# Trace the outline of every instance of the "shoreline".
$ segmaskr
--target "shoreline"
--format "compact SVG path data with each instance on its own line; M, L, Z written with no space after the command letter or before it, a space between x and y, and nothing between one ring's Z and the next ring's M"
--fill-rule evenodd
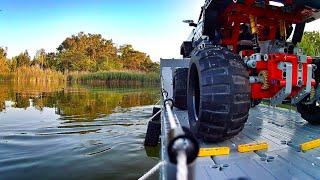
M155 85L160 83L160 78L159 73L152 73L129 71L112 71L90 72L72 72L64 74L60 72L54 71L48 69L44 70L37 68L26 68L21 71L8 73L4 74L0 74L0 82L10 81L14 82L47 83L73 83L86 84L95 86L108 85L112 86L113 85L117 86L120 85L134 86L139 85Z

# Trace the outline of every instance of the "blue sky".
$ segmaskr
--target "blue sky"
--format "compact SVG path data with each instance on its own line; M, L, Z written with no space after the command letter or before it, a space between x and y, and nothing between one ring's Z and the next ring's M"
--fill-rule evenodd
M154 61L158 61L160 57L167 58L178 57L181 42L187 37L191 30L187 25L181 22L185 19L197 19L199 14L201 5L203 5L204 0L162 0L158 1L152 0L54 0L1 0L0 5L1 12L0 13L0 46L8 47L8 51L9 57L16 55L27 49L31 55L35 54L36 50L43 48L47 51L54 51L65 38L81 31L88 33L97 33L101 34L108 39L112 39L118 45L128 43L133 44L135 48L150 54ZM316 23L307 26L307 30L319 30Z

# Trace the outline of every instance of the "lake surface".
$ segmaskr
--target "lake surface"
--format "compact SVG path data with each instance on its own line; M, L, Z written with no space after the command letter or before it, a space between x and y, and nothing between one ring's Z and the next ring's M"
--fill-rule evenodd
M136 179L143 174L157 163L157 159L147 157L143 143L148 121L152 114L152 107L159 99L159 93L157 88L117 88L74 86L70 86L58 84L2 83L0 85L0 178L5 180L12 179Z

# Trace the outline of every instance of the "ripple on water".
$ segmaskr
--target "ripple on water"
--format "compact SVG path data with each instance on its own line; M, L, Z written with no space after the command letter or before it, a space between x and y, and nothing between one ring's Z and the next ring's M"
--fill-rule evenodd
M153 166L155 162L147 157L142 147L147 121L151 116L152 110L152 106L143 106L145 107L125 108L116 108L110 116L103 113L97 113L94 119L87 119L85 115L61 116L56 116L54 108L48 108L41 111L32 110L32 113L27 110L19 110L19 116L25 117L23 123L15 120L13 125L8 119L14 116L15 111L8 110L5 115L6 121L4 127L0 127L0 171L1 177L8 179L13 179L17 178L19 174L24 174L24 178L45 179L70 179L68 175L72 174L71 179L95 179L101 178L106 179L135 179L148 169ZM47 121L42 121L45 115ZM119 172L128 172L125 174L119 174Z

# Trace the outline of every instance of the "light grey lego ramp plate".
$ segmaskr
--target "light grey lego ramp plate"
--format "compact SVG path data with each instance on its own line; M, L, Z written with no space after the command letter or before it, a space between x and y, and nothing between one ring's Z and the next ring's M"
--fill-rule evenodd
M203 180L216 179L253 179L264 180L277 179L281 180L292 179L320 179L320 148L305 152L301 152L299 147L302 143L310 141L314 139L320 138L320 126L314 126L309 124L301 118L299 114L293 111L261 105L250 110L250 115L244 129L240 134L229 140L219 143L212 144L203 142L199 139L200 147L222 147L226 146L231 148L230 155L226 156L210 157L199 157L194 164L195 168L193 172L195 179ZM242 144L257 143L259 142L266 142L269 146L268 150L248 153L241 153L237 152L237 145ZM162 152L162 159L168 161L166 150L168 127L166 123L166 115L162 113L162 134L161 138ZM188 127L188 112L174 108L174 111L181 125ZM164 60L165 62L161 68L168 67L186 67L188 60L183 63L183 60L176 61ZM172 74L168 74L168 69L162 76L169 76L163 80L168 92L172 91L171 86ZM162 168L162 178L165 179L166 174L170 168Z
M240 178L249 179L277 179L281 180L286 179L320 179L320 149L311 150L305 153L300 151L299 145L305 142L315 139L320 138L320 127L311 125L302 119L297 112L265 106L262 105L255 108L251 109L249 118L244 129L240 134L233 138L224 142L215 144L201 143L201 147L219 147L226 146L231 148L231 154L226 156L198 158L196 164L195 177L202 180L211 179L236 179ZM260 151L249 153L241 153L237 152L237 145L242 144L257 143L260 142L267 142L269 147L268 151ZM187 112L175 109L178 119L183 122L180 123L188 126L187 119Z

